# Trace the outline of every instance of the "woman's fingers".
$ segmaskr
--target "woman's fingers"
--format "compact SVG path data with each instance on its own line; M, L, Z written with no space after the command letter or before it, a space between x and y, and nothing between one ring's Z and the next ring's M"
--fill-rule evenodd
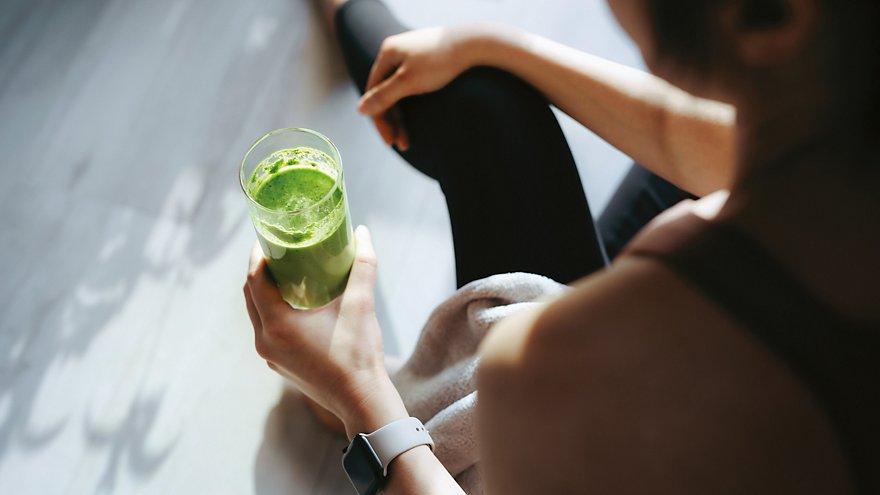
M368 228L362 225L355 230L356 244L357 251L345 291L342 298L340 312L345 313L350 311L359 312L368 312L373 311L373 302L374 286L376 278L377 260Z
M250 289L247 283L246 283L243 288L244 295L247 309L253 327L256 334L259 334L262 330L262 322L259 313L254 304Z
M389 39L387 38L383 42L378 55L371 68L366 85L365 91L368 91L395 72L402 60L403 55L398 51L391 47Z
M389 104L387 110L372 116L378 131L384 142L390 146L395 145L399 150L404 151L409 148L409 141L408 136L402 123L402 119L400 111L398 107L394 107L395 102ZM406 93L392 94L392 98L404 97ZM382 87L381 85L375 89L378 90Z
M399 106L390 110L391 115L395 132L395 143L399 151L405 151L409 149L409 137L403 121L403 116Z
M374 117L385 113L401 99L412 94L407 83L409 73L404 69L400 68L395 73L365 93L359 102L358 111L366 115Z
M268 273L265 259L259 244L255 243L251 253L250 263L247 280L247 284L254 307L258 312L262 321L278 317L291 309L283 299L280 292Z
M387 115L381 115L383 116L374 117L373 120L378 132L385 143L390 146L394 144L397 138L397 130L389 119Z
M401 151L406 151L409 147L409 137L403 124L402 113L398 107L394 107L384 114L373 118L377 130L385 143L390 146L394 145Z
M363 95L358 106L360 112L373 117L377 130L385 143L390 146L395 145L401 150L408 149L409 141L399 122L399 115L395 115L392 108L399 100L408 95L404 83L406 78L402 77L405 73L400 67L405 55L393 47L389 37L383 44L379 54L371 69Z
M250 288L246 283L244 289L245 300L249 316L251 320L254 331L254 344L258 355L268 360L270 352L269 348L266 344L262 332L262 321L254 303Z

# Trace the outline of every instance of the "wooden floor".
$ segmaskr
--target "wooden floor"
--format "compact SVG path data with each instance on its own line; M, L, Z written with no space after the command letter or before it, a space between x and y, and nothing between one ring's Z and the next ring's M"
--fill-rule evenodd
M249 143L268 130L292 125L316 128L332 138L342 150L354 221L371 226L380 260L379 309L389 353L407 354L431 308L453 291L453 259L448 222L439 188L388 151L354 107L356 99L333 46L306 0L1 0L0 5L0 355L0 494L58 493L350 493L339 468L341 441L322 432L253 351L252 336L241 294L247 256L254 237L237 180L237 166ZM524 26L573 45L633 65L638 61L598 0L539 2L520 0L390 0L392 7L413 27L490 18ZM619 178L627 159L567 119L563 120L593 205L603 205Z

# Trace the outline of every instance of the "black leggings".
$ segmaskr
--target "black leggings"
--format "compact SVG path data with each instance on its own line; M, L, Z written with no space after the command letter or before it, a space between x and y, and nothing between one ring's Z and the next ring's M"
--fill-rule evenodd
M601 244L570 148L546 99L535 89L514 76L495 69L481 67L467 71L439 92L404 99L399 106L410 141L410 149L399 154L417 169L438 181L446 198L452 228L458 286L494 274L520 271L540 274L567 284L599 269L653 216L686 196L682 192L637 166L630 172L599 222L605 242ZM407 30L380 0L349 0L336 14L337 34L350 75L362 93L371 67L384 38Z

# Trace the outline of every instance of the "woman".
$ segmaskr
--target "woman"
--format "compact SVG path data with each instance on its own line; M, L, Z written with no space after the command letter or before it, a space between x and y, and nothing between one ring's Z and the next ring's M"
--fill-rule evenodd
M416 166L439 180L451 209L459 282L503 271L533 271L566 283L591 272L561 298L502 321L483 344L478 384L481 459L488 493L656 492L747 493L880 492L880 373L880 290L880 213L876 151L880 102L879 6L871 0L615 0L610 6L658 78L599 59L510 28L485 25L406 32L377 0L329 1L349 70L365 92L359 110L373 117L382 136ZM349 435L372 431L408 414L382 365L381 337L373 311L372 290L376 264L366 228L358 228L358 258L343 298L321 312L301 313L287 307L272 284L258 249L253 252L245 293L260 355L343 422ZM607 269L563 138L542 96L651 170L702 199L683 202L652 221ZM386 493L461 493L427 446L408 451L392 462ZM506 231L486 231L496 220Z

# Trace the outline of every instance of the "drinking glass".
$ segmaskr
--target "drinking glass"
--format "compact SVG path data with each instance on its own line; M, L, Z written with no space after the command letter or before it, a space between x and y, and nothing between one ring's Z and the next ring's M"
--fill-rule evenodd
M329 139L315 131L302 128L285 128L269 132L254 143L245 155L240 167L240 182L247 199L251 219L271 273L284 299L293 307L299 309L311 309L325 305L341 294L345 287L354 258L354 242L339 150ZM279 162L282 167L289 163L294 167L317 169L332 180L332 187L319 199L292 207L266 207L254 198L255 187L268 175L277 172ZM321 152L320 159L293 160L285 163L283 156L290 156L288 149L307 147Z

